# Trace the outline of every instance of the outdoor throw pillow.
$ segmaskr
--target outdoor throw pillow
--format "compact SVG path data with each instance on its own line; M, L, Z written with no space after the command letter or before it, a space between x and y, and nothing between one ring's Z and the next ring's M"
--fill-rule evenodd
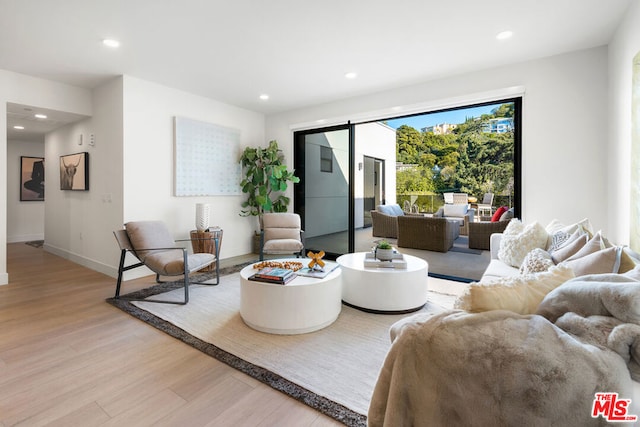
M523 228L522 224L518 219L513 219L507 226L502 237L498 254L500 260L513 267L520 268L525 257L531 251L536 248L545 248L548 236L543 226L537 222L532 223Z
M493 310L508 310L521 314L531 314L535 312L539 304L549 292L574 277L574 273L569 267L560 265L553 267L547 271L528 275L504 277L487 282L471 283L463 295L458 298L454 304L454 308L465 310L469 312L481 312Z
M509 208L500 216L499 221L504 221L513 219L515 216L514 212L514 208Z
M491 222L495 222L499 221L504 213L508 211L508 207L506 206L502 206L498 208L494 214L491 219Z

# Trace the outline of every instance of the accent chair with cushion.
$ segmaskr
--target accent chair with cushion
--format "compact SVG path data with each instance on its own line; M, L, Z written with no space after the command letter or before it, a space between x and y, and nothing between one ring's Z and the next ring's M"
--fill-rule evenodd
M474 221L474 209L470 209L468 204L445 204L444 206L440 207L432 217L435 217L451 219L456 220L460 228L459 233L461 235L468 235L469 231L469 224Z
M454 242L459 235L460 229L458 222L445 218L418 216L397 216L398 226L398 239L397 246L401 247L419 249L442 252L447 252L453 246Z
M161 283L160 276L184 276L184 301L147 300L147 301L177 304L186 304L189 299L189 283L196 283L216 286L219 282L219 263L215 255L206 253L189 254L186 248L177 246L168 229L162 221L136 221L126 223L123 229L115 230L114 234L121 250L115 298L120 298L120 293L123 273L134 268L145 266L156 274L156 282ZM214 263L216 263L216 283L196 282L190 282L189 275ZM126 253L134 255L140 262L131 265L125 266ZM214 237L217 255L219 248L218 239Z
M398 238L398 217L406 215L405 214L398 204L392 204L388 205L380 205L376 206L376 209L371 211L372 225L373 228L372 233L373 237Z
M294 213L265 213L262 217L262 227L260 239L260 260L264 260L264 254L294 254L298 257L302 256L304 250L303 235L303 231L301 228L301 220L299 215Z

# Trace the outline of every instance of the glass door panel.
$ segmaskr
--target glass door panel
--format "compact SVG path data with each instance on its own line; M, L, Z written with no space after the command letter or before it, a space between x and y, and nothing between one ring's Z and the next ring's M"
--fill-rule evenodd
M304 232L306 249L314 252L322 250L331 258L350 252L353 246L353 211L352 192L350 183L352 171L351 164L351 125L295 133L294 153L296 174L300 179L300 183L295 186L294 203L294 210L301 215Z

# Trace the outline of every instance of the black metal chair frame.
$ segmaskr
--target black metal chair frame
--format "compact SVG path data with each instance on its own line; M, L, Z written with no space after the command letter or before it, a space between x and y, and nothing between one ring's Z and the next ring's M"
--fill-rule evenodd
M137 257L136 251L179 250L183 252L184 278L184 287L185 293L183 301L177 301L155 300L140 298L122 298L131 301L144 301L158 303L178 304L183 305L188 303L189 299L189 290L188 288L190 284L198 284L215 286L219 284L220 280L219 271L219 244L218 237L213 237L216 251L215 261L216 267L216 283L196 282L191 281L189 277L188 258L188 252L187 248L178 247L158 248L142 248L134 249L125 230L123 229L114 231L114 235L119 245L121 250L115 296L114 299L121 299L120 294L123 272L147 265ZM124 266L127 252L132 253L140 262L126 266ZM160 281L160 273L156 273L156 283L165 283L168 281Z

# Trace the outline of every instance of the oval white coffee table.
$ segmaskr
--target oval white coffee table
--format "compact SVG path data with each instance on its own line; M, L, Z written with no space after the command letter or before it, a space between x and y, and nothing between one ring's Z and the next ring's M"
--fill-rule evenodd
M259 331L274 334L302 334L318 330L328 326L336 320L341 310L341 269L337 268L323 278L315 278L299 276L284 285L267 283L247 280L256 270L250 265L240 271L241 294L240 303L240 313L243 320L248 326ZM292 261L300 261L306 267L311 259L286 259ZM325 261L327 269L335 266L335 262ZM285 261L285 259L277 259L269 261Z
M364 267L365 252L341 255L337 260L342 269L342 299L345 304L366 311L376 313L406 313L418 310L424 306L428 298L428 263L424 260L414 256L403 254L407 264L407 269L372 267Z

